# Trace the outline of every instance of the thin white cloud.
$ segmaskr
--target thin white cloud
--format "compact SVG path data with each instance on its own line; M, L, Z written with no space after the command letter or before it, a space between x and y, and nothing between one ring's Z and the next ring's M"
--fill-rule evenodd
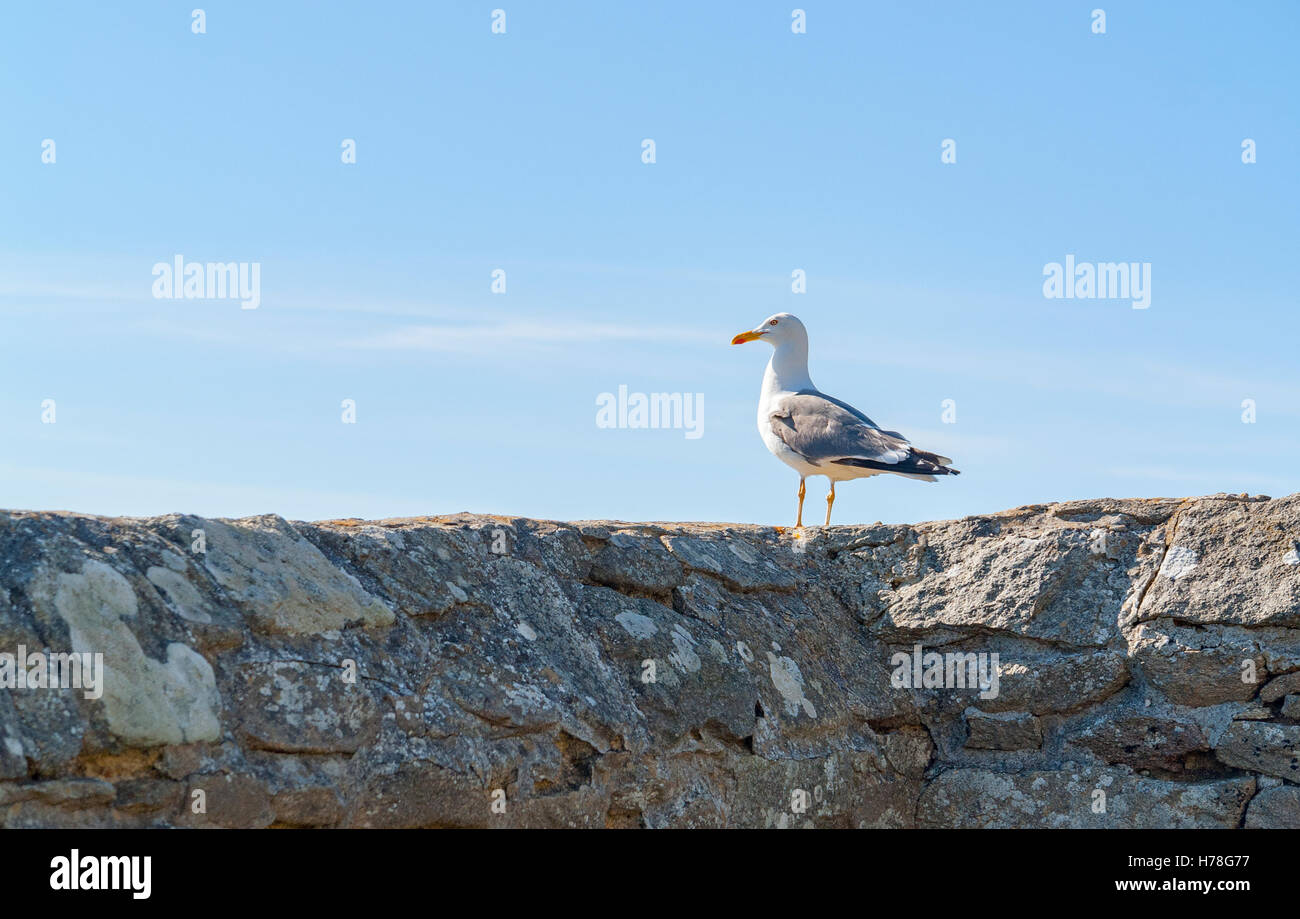
M176 479L171 478L0 464L0 474L7 483L22 483L25 507L19 507L0 490L0 507L9 510L28 509L63 510L102 515L148 516L172 513L192 513L204 516L234 516L276 512L288 518L311 516L313 508L336 508L338 516L394 513L403 506L403 499L368 493Z
M512 319L492 320L474 325L444 324L409 325L357 339L339 340L337 346L369 350L403 350L460 352L471 351L497 352L517 345L589 343L638 340L685 344L718 343L719 337L716 332L670 325L656 326L556 318L552 320L540 319Z
M1104 474L1116 477L1160 481L1175 483L1208 483L1217 491L1230 490L1240 488L1248 491L1253 488L1267 488L1286 495L1294 486L1294 482L1279 477L1259 476L1250 474L1214 472L1195 472L1164 466L1113 466L1103 470Z

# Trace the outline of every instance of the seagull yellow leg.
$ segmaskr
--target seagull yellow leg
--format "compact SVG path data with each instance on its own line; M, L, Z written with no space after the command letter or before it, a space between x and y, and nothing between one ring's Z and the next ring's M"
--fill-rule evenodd
M799 500L796 527L797 530L802 527L802 510L805 494L805 480L801 477L798 495Z
M835 498L835 484L833 480L830 487L830 491L826 498L827 506L826 520L825 525L830 526L831 511Z

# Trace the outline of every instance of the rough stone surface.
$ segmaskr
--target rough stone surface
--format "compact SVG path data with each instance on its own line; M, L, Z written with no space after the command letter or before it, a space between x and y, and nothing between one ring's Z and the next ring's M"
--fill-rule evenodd
M0 511L0 787L0 824L9 827L523 827L1300 827L1300 564L1300 498L1220 497L1078 501L929 524L810 528L800 537L774 528L710 524L565 523L472 515L369 521L210 520L182 515L137 519ZM91 699L83 688L16 687L13 654L102 653L103 693ZM974 678L980 666L992 667L994 685Z
M1300 720L1300 694L1296 694L1292 693L1285 696L1280 709L1280 715L1285 719L1293 721Z
M1108 763L1128 765L1138 770L1154 770L1176 774L1198 765L1199 761L1193 754L1208 754L1211 748L1200 725L1192 719L1173 716L1157 717L1142 715L1125 714L1118 716L1106 715L1070 739L1073 744L1092 751Z
M1229 766L1252 771L1294 782L1300 782L1300 725L1286 725L1255 721L1239 721L1232 724L1221 736L1215 751L1219 760Z
M973 749L1010 750L1032 749L1041 747L1042 735L1039 718L1027 713L1016 712L1000 714L987 714L972 708L967 711L966 716L969 735L966 746Z
M1246 828L1285 829L1300 826L1300 788L1293 785L1263 788L1251 801L1246 818Z

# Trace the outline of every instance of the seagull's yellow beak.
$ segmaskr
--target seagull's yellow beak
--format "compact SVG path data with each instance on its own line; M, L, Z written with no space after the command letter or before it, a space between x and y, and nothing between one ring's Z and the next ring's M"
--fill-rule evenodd
M756 340L764 333L750 330L739 334L732 339L731 344L736 345Z

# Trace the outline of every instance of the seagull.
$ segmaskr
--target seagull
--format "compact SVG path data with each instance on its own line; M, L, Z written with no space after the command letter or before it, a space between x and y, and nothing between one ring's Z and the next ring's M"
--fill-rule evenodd
M949 465L952 459L913 447L901 433L882 430L863 413L844 402L820 392L810 380L808 368L808 333L798 317L784 312L769 317L755 329L737 334L730 343L736 345L763 339L775 349L764 374L757 414L758 431L769 451L800 474L796 530L801 530L806 477L824 474L830 481L825 525L829 527L836 482L888 473L931 482L937 481L936 476L961 474Z

